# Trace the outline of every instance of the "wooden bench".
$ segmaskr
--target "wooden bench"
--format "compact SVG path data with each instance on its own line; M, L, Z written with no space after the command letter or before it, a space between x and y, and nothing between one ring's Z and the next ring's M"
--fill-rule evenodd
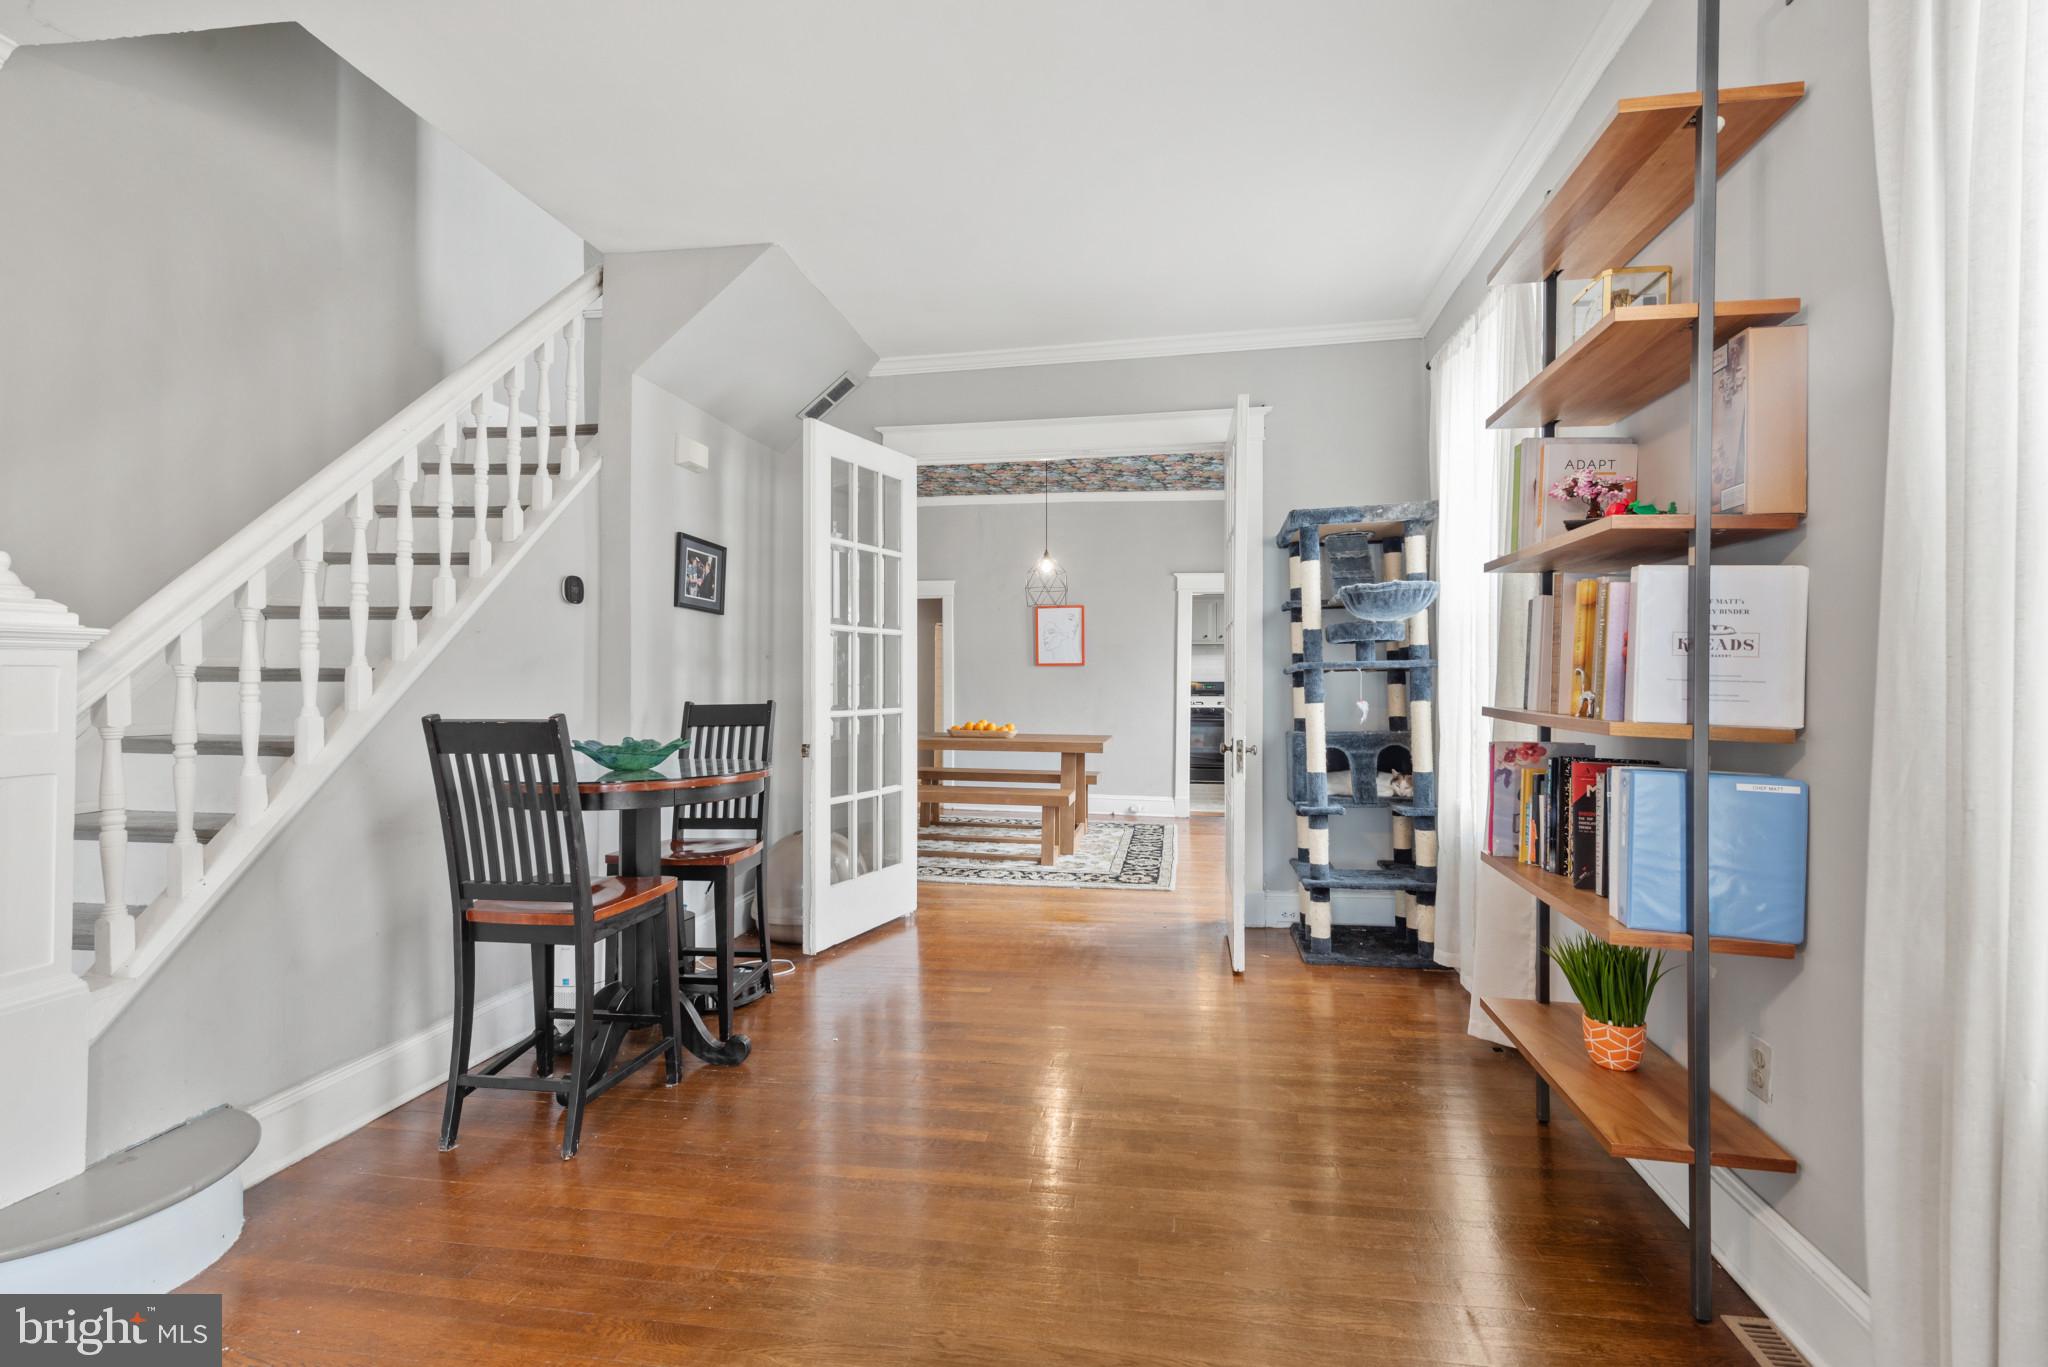
M918 790L921 819L932 825L938 807L947 803L981 806L1012 806L1040 810L1039 864L1052 866L1061 852L1071 852L1073 836L1073 797L1060 787L955 783L951 784L921 781ZM996 859L1014 857L997 851L952 851L955 857ZM954 838L943 834L923 840L955 838L987 844L987 838L962 835ZM1014 843L1029 837L997 838L995 843Z
M1006 784L1019 783L1059 783L1062 776L1058 771L956 768L929 764L918 769L920 780L937 781L951 780L978 783ZM1099 776L1094 773L1087 773L1086 782L1092 786L1097 784Z

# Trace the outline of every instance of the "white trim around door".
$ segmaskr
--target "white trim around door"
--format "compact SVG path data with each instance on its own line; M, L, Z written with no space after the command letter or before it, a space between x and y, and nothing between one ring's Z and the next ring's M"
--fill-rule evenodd
M956 689L957 683L955 645L956 638L955 581L920 581L916 585L916 600L937 599L941 605L942 643L940 711L951 711L954 715L961 716ZM915 654L916 667L922 687L922 672L927 666L924 655L926 645L919 631ZM945 728L947 720L944 715L934 715L934 731Z

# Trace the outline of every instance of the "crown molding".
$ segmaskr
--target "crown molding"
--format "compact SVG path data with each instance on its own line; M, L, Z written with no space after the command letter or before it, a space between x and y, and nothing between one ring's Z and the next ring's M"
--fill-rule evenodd
M1415 319L1401 319L1162 336L1104 341L883 357L870 369L870 378L957 371L1126 360L1417 339L1425 332Z
M1471 226L1455 246L1418 310L1419 337L1433 330L1458 287L1471 272L1554 153L1602 76L1649 8L1651 0L1612 0L1521 144Z
M4 66L8 58L18 46L17 42L4 34L0 34L0 66Z

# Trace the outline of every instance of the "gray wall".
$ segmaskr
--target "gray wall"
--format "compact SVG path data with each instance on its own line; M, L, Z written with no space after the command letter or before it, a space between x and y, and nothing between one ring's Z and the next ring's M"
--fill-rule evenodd
M1408 341L871 378L827 419L870 439L876 426L1228 408L1241 392L1268 406L1260 556L1265 624L1262 659L1272 666L1265 675L1263 868L1250 876L1255 904L1269 890L1282 910L1293 905L1293 822L1282 762L1291 728L1289 694L1278 666L1287 659L1287 627L1279 606L1286 594L1286 560L1269 539L1286 511L1297 506L1398 500L1428 496L1427 393L1421 344Z
M1104 797L1173 798L1175 573L1222 571L1224 520L1221 500L1106 500L1055 503L1052 507L1052 551L1069 577L1069 601L1086 605L1086 665L1076 668L1035 666L1032 614L1023 597L1024 580L1043 549L1044 510L1039 504L999 503L923 506L918 513L918 578L954 581L956 700L948 709L952 719L1011 721L1026 730L1104 732L1114 739L1093 765Z
M89 1142L93 1158L147 1137L219 1103L248 1106L444 1021L450 1012L452 937L444 855L419 718L434 711L456 716L568 716L573 735L592 735L597 705L597 498L588 490L530 551L421 679L222 897L143 988L128 1010L91 1046ZM525 949L486 945L479 954L479 1000L529 980ZM569 573L584 575L592 595L581 607L565 605L555 587ZM596 818L593 854L616 848L616 820Z
M1811 573L1806 736L1795 746L1717 746L1717 768L1794 775L1812 784L1808 944L1793 962L1723 958L1715 963L1712 1034L1716 1091L1753 1116L1803 1163L1796 1178L1747 1173L1741 1177L1852 1278L1865 1279L1860 1065L1867 800L1870 761L1891 319L1876 196L1864 8L1859 6L1731 0L1724 6L1722 74L1726 87L1803 78L1808 98L1720 182L1718 285L1722 298L1798 295L1809 330L1809 522L1804 530L1728 550L1728 561L1808 564ZM1536 185L1553 187L1620 97L1694 89L1691 7L1655 4L1616 60ZM1682 390L1613 429L1643 445L1645 494L1691 506L1685 495L1688 419ZM1775 1099L1767 1105L1746 1094L1742 1079L1746 1035L1755 1032L1774 1046ZM1690 214L1637 258L1678 267L1678 298L1689 298ZM1652 1017L1652 1038L1675 1052L1685 1038L1681 989L1668 984ZM1484 267L1466 281L1431 332L1430 351L1475 307L1484 287ZM1490 265L1525 218L1519 210L1481 259Z
M193 34L20 48L0 74L0 291L9 315L0 344L0 540L24 580L106 627L506 330L583 270L582 242L293 24Z

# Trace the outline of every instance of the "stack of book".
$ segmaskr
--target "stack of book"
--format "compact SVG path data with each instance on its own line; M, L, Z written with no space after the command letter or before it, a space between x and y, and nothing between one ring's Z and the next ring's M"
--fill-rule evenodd
M1498 741L1489 746L1489 794L1486 853L1536 867L1609 901L1609 915L1632 929L1685 932L1689 870L1685 822L1687 771L1636 761L1597 758L1588 746ZM1801 780L1716 772L1709 777L1709 908L1715 935L1800 944L1804 936L1809 791Z
M1531 599L1526 625L1522 710L1611 721L1682 724L1688 718L1688 569L1683 565L1642 565L1625 574L1555 574L1552 592ZM1800 729L1803 725L1808 573L1804 566L1715 566L1712 572L1710 663L1712 720L1718 725Z

